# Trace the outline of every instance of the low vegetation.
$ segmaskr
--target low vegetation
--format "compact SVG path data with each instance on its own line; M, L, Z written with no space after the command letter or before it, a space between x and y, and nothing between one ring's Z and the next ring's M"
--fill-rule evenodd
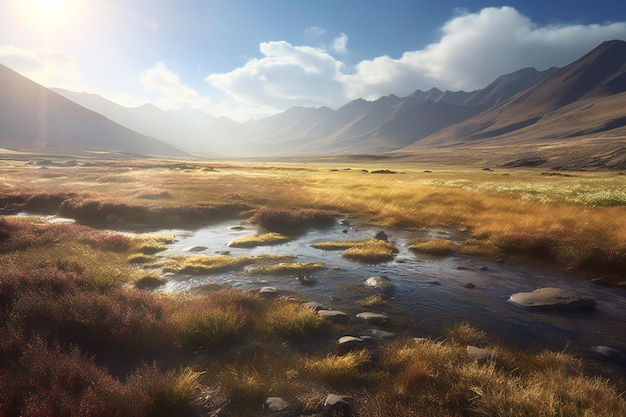
M246 266L255 264L258 265L280 263L294 258L268 255L245 256L241 257L233 257L226 255L218 255L216 256L174 256L165 260L151 264L152 267L160 267L165 271L179 273L196 275L207 274L211 274L242 269Z
M182 227L229 218L253 218L260 226L284 236L334 224L336 212L384 226L423 227L448 224L466 233L464 244L443 240L423 240L412 243L411 250L438 256L459 252L529 257L585 272L608 273L613 280L623 280L626 263L623 186L624 177L605 173L580 173L576 177L548 176L531 171L512 171L510 176L479 170L400 168L406 175L367 175L358 169L331 172L326 165L306 167L217 164L210 166L188 164L183 171L161 162L115 161L101 166L49 167L46 177L37 166L3 160L0 178L0 206L11 212L20 211L71 216L82 224L53 224L37 218L0 218L0 416L160 416L220 413L241 416L257 416L265 398L271 395L287 396L300 414L318 414L326 393L338 390L353 397L354 414L364 417L397 416L626 416L623 379L607 380L590 371L583 361L565 352L522 352L491 343L487 334L466 324L452 325L440 340L399 337L392 341L371 343L367 348L341 351L333 341L349 327L328 322L293 298L264 298L257 294L209 284L192 294L169 295L155 290L166 282L161 275L144 271L143 266L184 274L206 274L250 268L251 272L301 274L324 265L296 263L292 257L181 256L163 260L159 255L171 237L137 240L122 234L91 228L92 224L111 229L149 225ZM395 249L388 242L368 240L324 243L320 248L342 250L367 264L392 259ZM489 361L477 361L466 353L467 344L489 348L497 354ZM385 297L374 296L360 301L363 307L377 307L389 302Z
M335 216L330 212L317 209L293 209L277 207L261 207L255 213L251 221L259 224L266 229L272 231L288 233L298 233L312 227L327 227L335 223Z
M312 247L323 250L344 250L342 256L353 261L369 264L373 264L391 261L398 250L394 247L392 243L386 241L375 239L364 239L362 240L336 241L315 243Z
M251 268L247 271L251 274L281 274L279 275L288 274L305 274L314 272L319 270L326 269L326 265L324 263L316 262L305 262L303 263L295 262L289 263L281 263Z
M259 234L237 238L229 242L228 246L232 247L245 248L249 248L259 246L282 244L287 242L292 239L275 232L271 232L269 233Z

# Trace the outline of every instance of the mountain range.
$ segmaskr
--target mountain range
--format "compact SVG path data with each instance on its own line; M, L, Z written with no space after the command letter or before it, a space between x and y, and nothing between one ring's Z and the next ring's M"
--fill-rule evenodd
M182 112L163 111L150 104L135 108L125 108L96 95L59 90L50 91L0 65L0 146L12 149L23 148L26 143L40 143L114 150L134 153L179 156L186 154L207 157L265 157L356 155L385 154L389 157L421 159L428 155L461 159L461 155L474 163L493 163L512 166L527 165L626 168L626 41L606 41L581 58L562 68L553 68L543 71L527 68L501 76L482 89L470 92L459 91L419 90L405 97L390 95L371 101L356 99L337 109L296 107L268 118L241 123L192 111Z

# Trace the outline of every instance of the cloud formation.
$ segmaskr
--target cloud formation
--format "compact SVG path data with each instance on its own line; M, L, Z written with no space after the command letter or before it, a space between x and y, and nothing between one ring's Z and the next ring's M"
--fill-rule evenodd
M163 109L167 110L187 107L195 109L205 109L209 106L210 102L208 98L200 96L196 91L182 84L179 75L168 69L163 62L158 62L152 67L142 72L139 76L139 81L146 91L159 95L156 104Z
M340 35L336 38L334 40L331 46L331 49L338 53L344 54L347 52L347 48L348 36L344 33L340 33Z
M340 105L345 99L344 85L341 80L343 65L324 50L307 46L294 46L285 41L260 43L262 58L249 60L244 66L227 73L210 75L205 79L214 86L225 91L238 102L250 105L258 105L275 109L284 109L297 105L311 106Z
M294 105L337 106L356 98L374 99L392 93L403 97L418 89L427 90L433 87L443 89L471 91L485 86L500 75L531 66L541 70L554 66L564 66L591 50L603 41L613 39L626 39L626 22L586 25L559 25L539 26L512 7L492 7L473 13L464 13L456 16L443 25L441 39L421 49L406 52L399 58L384 56L362 61L350 68L324 50L305 46L295 46L285 41L265 42L260 45L261 58L249 60L246 64L227 73L209 75L205 80L223 90L236 101L251 106L258 105L280 111ZM341 53L346 48L348 37L343 33L332 43L331 50Z

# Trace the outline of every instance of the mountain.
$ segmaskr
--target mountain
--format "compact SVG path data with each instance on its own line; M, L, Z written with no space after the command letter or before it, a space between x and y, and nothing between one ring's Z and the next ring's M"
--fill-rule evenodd
M149 155L180 156L185 155L180 149L153 138L138 133L118 124L95 112L88 110L17 73L5 66L0 65L0 146L16 150L31 150L35 149L76 153L85 153L95 150L102 150Z
M182 110L171 112L164 111L151 104L145 104L138 107L130 108L119 105L96 94L79 93L53 87L53 91L82 106L98 113L119 124L129 128L144 135L156 138L193 154L214 155L216 154L212 146L207 140L203 127L209 125L215 118L207 114L191 110Z
M413 147L449 145L474 142L494 144L500 142L518 143L530 140L534 141L572 138L622 129L626 124L626 41L608 41L574 62L559 70L551 70L549 75L541 78L534 84L520 92L509 100L470 119L440 131L417 143ZM618 135L621 130L613 132Z
M329 108L295 107L268 118L241 123L192 112L187 114L166 112L149 105L132 109L124 108L100 98L68 92L63 94L117 122L149 136L156 137L199 155L243 157L310 156L390 153L395 157L420 158L428 154L468 161L472 152L476 163L491 162L508 166L522 165L585 166L626 167L626 56L626 41L608 41L567 66L539 71L533 68L525 68L499 77L482 89L470 91L417 90L405 97L390 95L371 101L356 99L335 110Z

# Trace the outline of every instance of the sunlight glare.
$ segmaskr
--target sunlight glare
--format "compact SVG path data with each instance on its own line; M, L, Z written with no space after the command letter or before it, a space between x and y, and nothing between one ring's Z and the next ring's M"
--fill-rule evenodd
M49 34L62 31L72 24L76 22L79 14L80 0L20 0L19 3L19 13L28 27L35 30L41 31L42 33Z

